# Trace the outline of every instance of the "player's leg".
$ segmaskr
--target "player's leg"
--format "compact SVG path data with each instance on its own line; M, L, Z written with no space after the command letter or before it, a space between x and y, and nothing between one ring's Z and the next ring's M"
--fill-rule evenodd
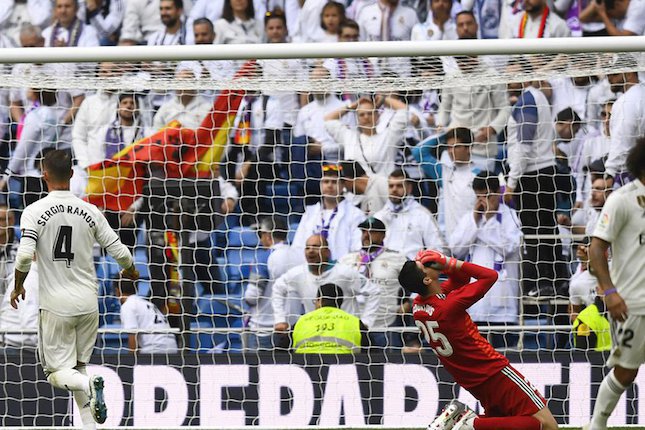
M73 392L75 403L77 404L81 418L83 426L83 430L96 430L96 424L91 411L90 406L90 396L83 391L75 391ZM82 374L87 376L87 372L85 363L79 362L75 368Z
M55 387L72 391L83 391L89 395L89 378L75 369L77 363L76 354L76 346L75 317L63 317L44 310L40 310L39 317L39 345L38 349L40 361L49 382Z
M77 360L80 363L87 363L90 359L96 342L98 327L98 312L83 315L78 317L78 323L76 327L76 342ZM89 398L90 402L89 408L93 418L96 422L101 424L105 422L107 418L107 408L105 404L103 391L104 387L104 381L102 377L97 375L93 375L89 377L90 394Z
M602 380L596 399L591 422L587 428L593 430L603 430L607 428L607 421L625 390L630 386L636 377L640 366L645 360L643 353L645 349L645 336L640 335L645 329L645 316L628 315L626 321L619 323L612 322L611 328L612 332L612 350L607 365L613 369Z

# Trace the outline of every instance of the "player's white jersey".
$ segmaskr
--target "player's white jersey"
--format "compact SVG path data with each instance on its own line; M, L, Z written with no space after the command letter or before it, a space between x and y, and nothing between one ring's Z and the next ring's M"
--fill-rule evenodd
M628 306L628 313L645 316L645 185L640 180L636 180L613 192L607 200L602 210L594 232L594 236L611 243L612 262L611 269L611 279Z
M165 316L155 305L141 297L131 294L121 306L121 320L123 329L145 329L149 330L158 329L169 329L170 327ZM144 353L177 353L177 343L174 334L169 333L165 334L154 334L140 334L137 336L138 344L138 351Z
M28 206L23 212L20 223L22 236L18 253L36 254L39 268L39 307L61 316L73 316L87 314L98 310L98 289L92 251L96 241L120 262L131 260L131 254L111 228L103 215L97 207L78 198L68 191L52 191L44 198Z

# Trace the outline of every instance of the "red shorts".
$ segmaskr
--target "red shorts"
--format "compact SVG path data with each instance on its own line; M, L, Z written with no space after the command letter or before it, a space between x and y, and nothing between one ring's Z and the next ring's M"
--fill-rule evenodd
M546 406L546 400L532 384L519 372L509 365L502 369L484 383L472 388L468 390L480 403L484 409L486 417L531 416Z

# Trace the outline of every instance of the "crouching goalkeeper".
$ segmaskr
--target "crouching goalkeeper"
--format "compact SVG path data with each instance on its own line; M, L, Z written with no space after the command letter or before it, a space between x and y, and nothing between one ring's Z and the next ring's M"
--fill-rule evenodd
M400 272L399 277L400 284L409 291L418 293L413 306L413 313L415 322L445 368L460 386L468 390L481 403L486 415L478 416L461 402L453 400L429 426L429 430L556 430L558 425L546 404L546 400L526 378L511 366L507 358L499 353L483 338L467 313L467 309L483 297L497 280L497 272L472 263L464 262L431 250L418 252L415 261L407 261ZM448 274L448 281L439 282L440 273ZM477 280L470 284L471 277Z

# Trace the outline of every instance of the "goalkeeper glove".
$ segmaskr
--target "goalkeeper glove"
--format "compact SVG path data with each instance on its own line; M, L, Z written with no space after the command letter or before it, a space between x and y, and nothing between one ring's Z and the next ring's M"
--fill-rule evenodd
M457 263L457 259L452 257L448 257L440 252L432 250L422 250L417 253L416 260L426 267L427 267L447 273L453 272L456 267Z

